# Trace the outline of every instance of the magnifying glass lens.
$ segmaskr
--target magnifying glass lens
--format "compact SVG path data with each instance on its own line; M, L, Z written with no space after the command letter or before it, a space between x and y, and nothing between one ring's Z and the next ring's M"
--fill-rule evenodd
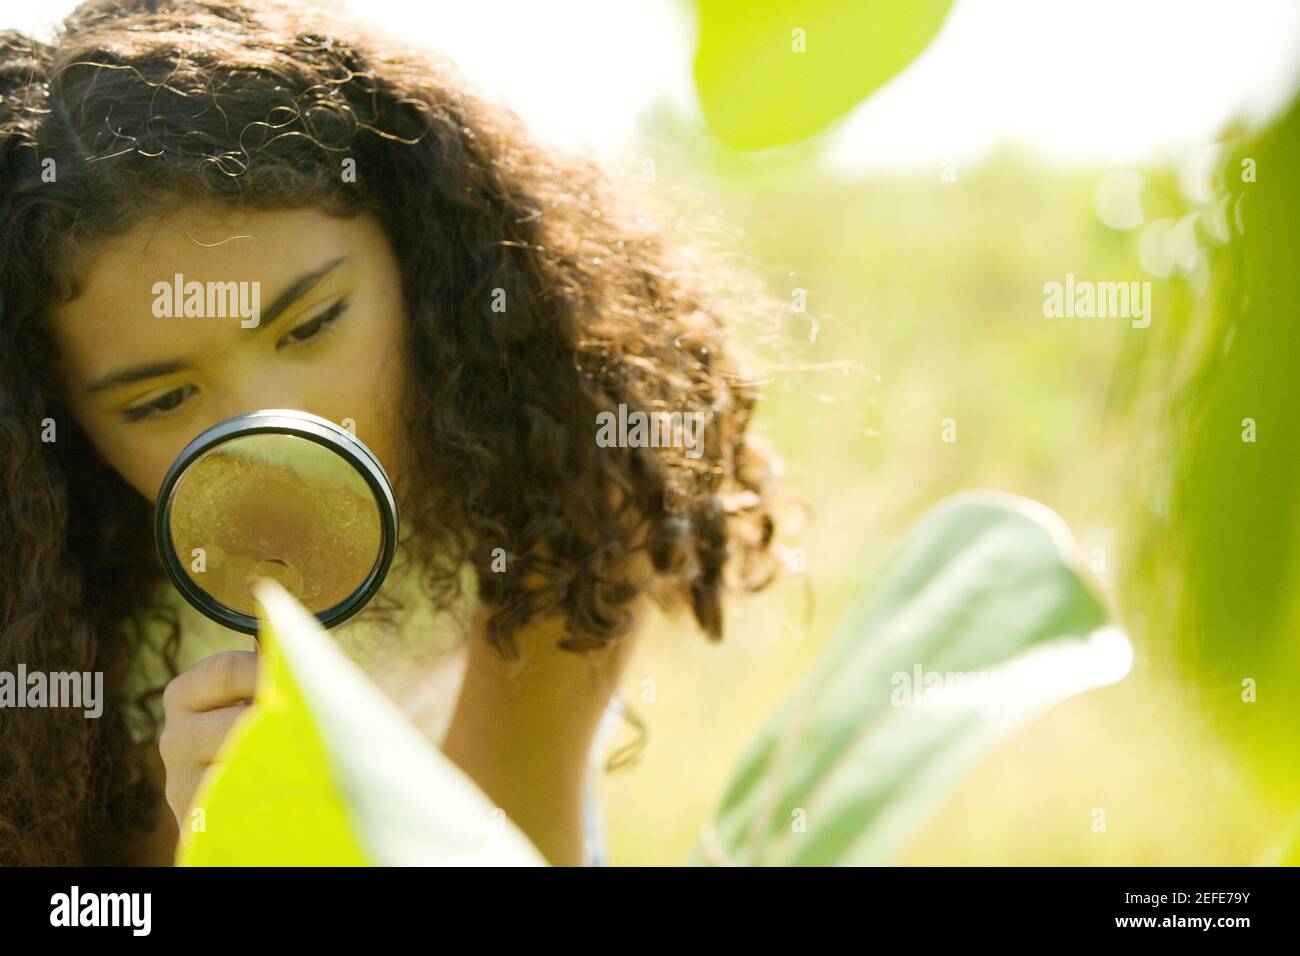
M256 609L251 587L262 578L274 579L328 625L349 616L372 596L391 560L396 529L395 504L383 469L364 446L330 422L293 411L258 412L215 426L192 443L173 466L160 494L157 524L160 554L173 580L189 601L210 617L242 630L254 629Z

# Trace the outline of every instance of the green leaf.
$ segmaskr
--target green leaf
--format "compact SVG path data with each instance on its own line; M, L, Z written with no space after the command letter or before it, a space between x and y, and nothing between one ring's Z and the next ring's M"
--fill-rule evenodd
M699 40L694 66L695 82L704 116L715 135L733 149L756 150L793 143L820 132L901 71L933 39L948 14L951 0L698 0Z
M203 823L177 855L180 865L543 865L542 857L463 772L426 741L395 706L332 642L315 619L276 583L261 583L257 595L262 611L260 672L257 699L223 744L218 766L206 777L197 795L191 823Z
M1000 738L1041 711L1078 692L1117 681L1127 673L1133 656L1126 636L1107 624L1108 615L1081 575L1081 561L1064 523L1043 505L1010 496L968 492L938 505L911 530L872 588L849 613L802 688L760 731L735 773L713 823L707 826L693 862L750 865L860 865L888 863L938 805L963 771Z

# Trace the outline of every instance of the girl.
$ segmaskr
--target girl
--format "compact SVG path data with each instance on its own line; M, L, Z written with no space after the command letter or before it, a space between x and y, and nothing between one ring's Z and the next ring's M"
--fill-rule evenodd
M722 636L724 592L762 586L771 575L770 463L746 434L756 398L724 346L716 291L682 255L614 203L597 169L534 146L511 113L476 100L442 60L367 32L336 9L324 14L279 0L90 0L68 17L53 46L0 32L0 670L103 671L109 700L100 720L57 708L0 711L0 862L30 864L169 863L201 776L254 691L255 653L205 640L169 591L151 546L151 506L167 466L189 439L218 420L263 407L294 407L354 425L394 478L404 527L401 560L375 612L414 644L445 643L437 614L470 608L458 690L433 736L555 864L589 862L582 837L585 770L595 735L649 601L668 607L682 599L708 637ZM153 286L182 281L259 284L260 321L157 315ZM699 446L598 440L598 421L621 411L689 416L703 427ZM393 618L404 607L426 618Z

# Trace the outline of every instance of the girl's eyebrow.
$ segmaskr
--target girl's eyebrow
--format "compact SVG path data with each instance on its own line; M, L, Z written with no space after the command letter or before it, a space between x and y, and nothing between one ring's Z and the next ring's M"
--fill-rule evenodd
M169 360L130 367L110 373L86 386L85 391L93 393L149 379L192 369L192 363L180 360ZM350 257L342 256L330 261L320 268L300 276L262 312L261 320L254 331L259 332L267 328L294 302L303 296L329 273Z
M87 386L85 390L92 393L152 378L192 369L191 363L177 360L171 360L126 368L103 377Z

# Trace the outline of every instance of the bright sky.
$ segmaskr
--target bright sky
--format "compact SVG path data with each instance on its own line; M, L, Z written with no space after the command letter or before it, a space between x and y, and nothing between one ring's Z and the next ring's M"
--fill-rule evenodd
M1061 162L1133 163L1177 153L1211 141L1228 118L1243 110L1261 113L1276 106L1300 73L1300 3L1295 0L960 0L938 38L918 60L835 130L827 143L826 162L843 170L933 169L942 162L969 163L1000 143L1014 142ZM448 51L472 81L506 100L549 140L584 145L606 155L635 146L639 115L656 101L665 100L690 113L696 113L690 78L694 26L686 0L348 0L353 7L390 30ZM0 0L0 26L42 31L76 3Z

